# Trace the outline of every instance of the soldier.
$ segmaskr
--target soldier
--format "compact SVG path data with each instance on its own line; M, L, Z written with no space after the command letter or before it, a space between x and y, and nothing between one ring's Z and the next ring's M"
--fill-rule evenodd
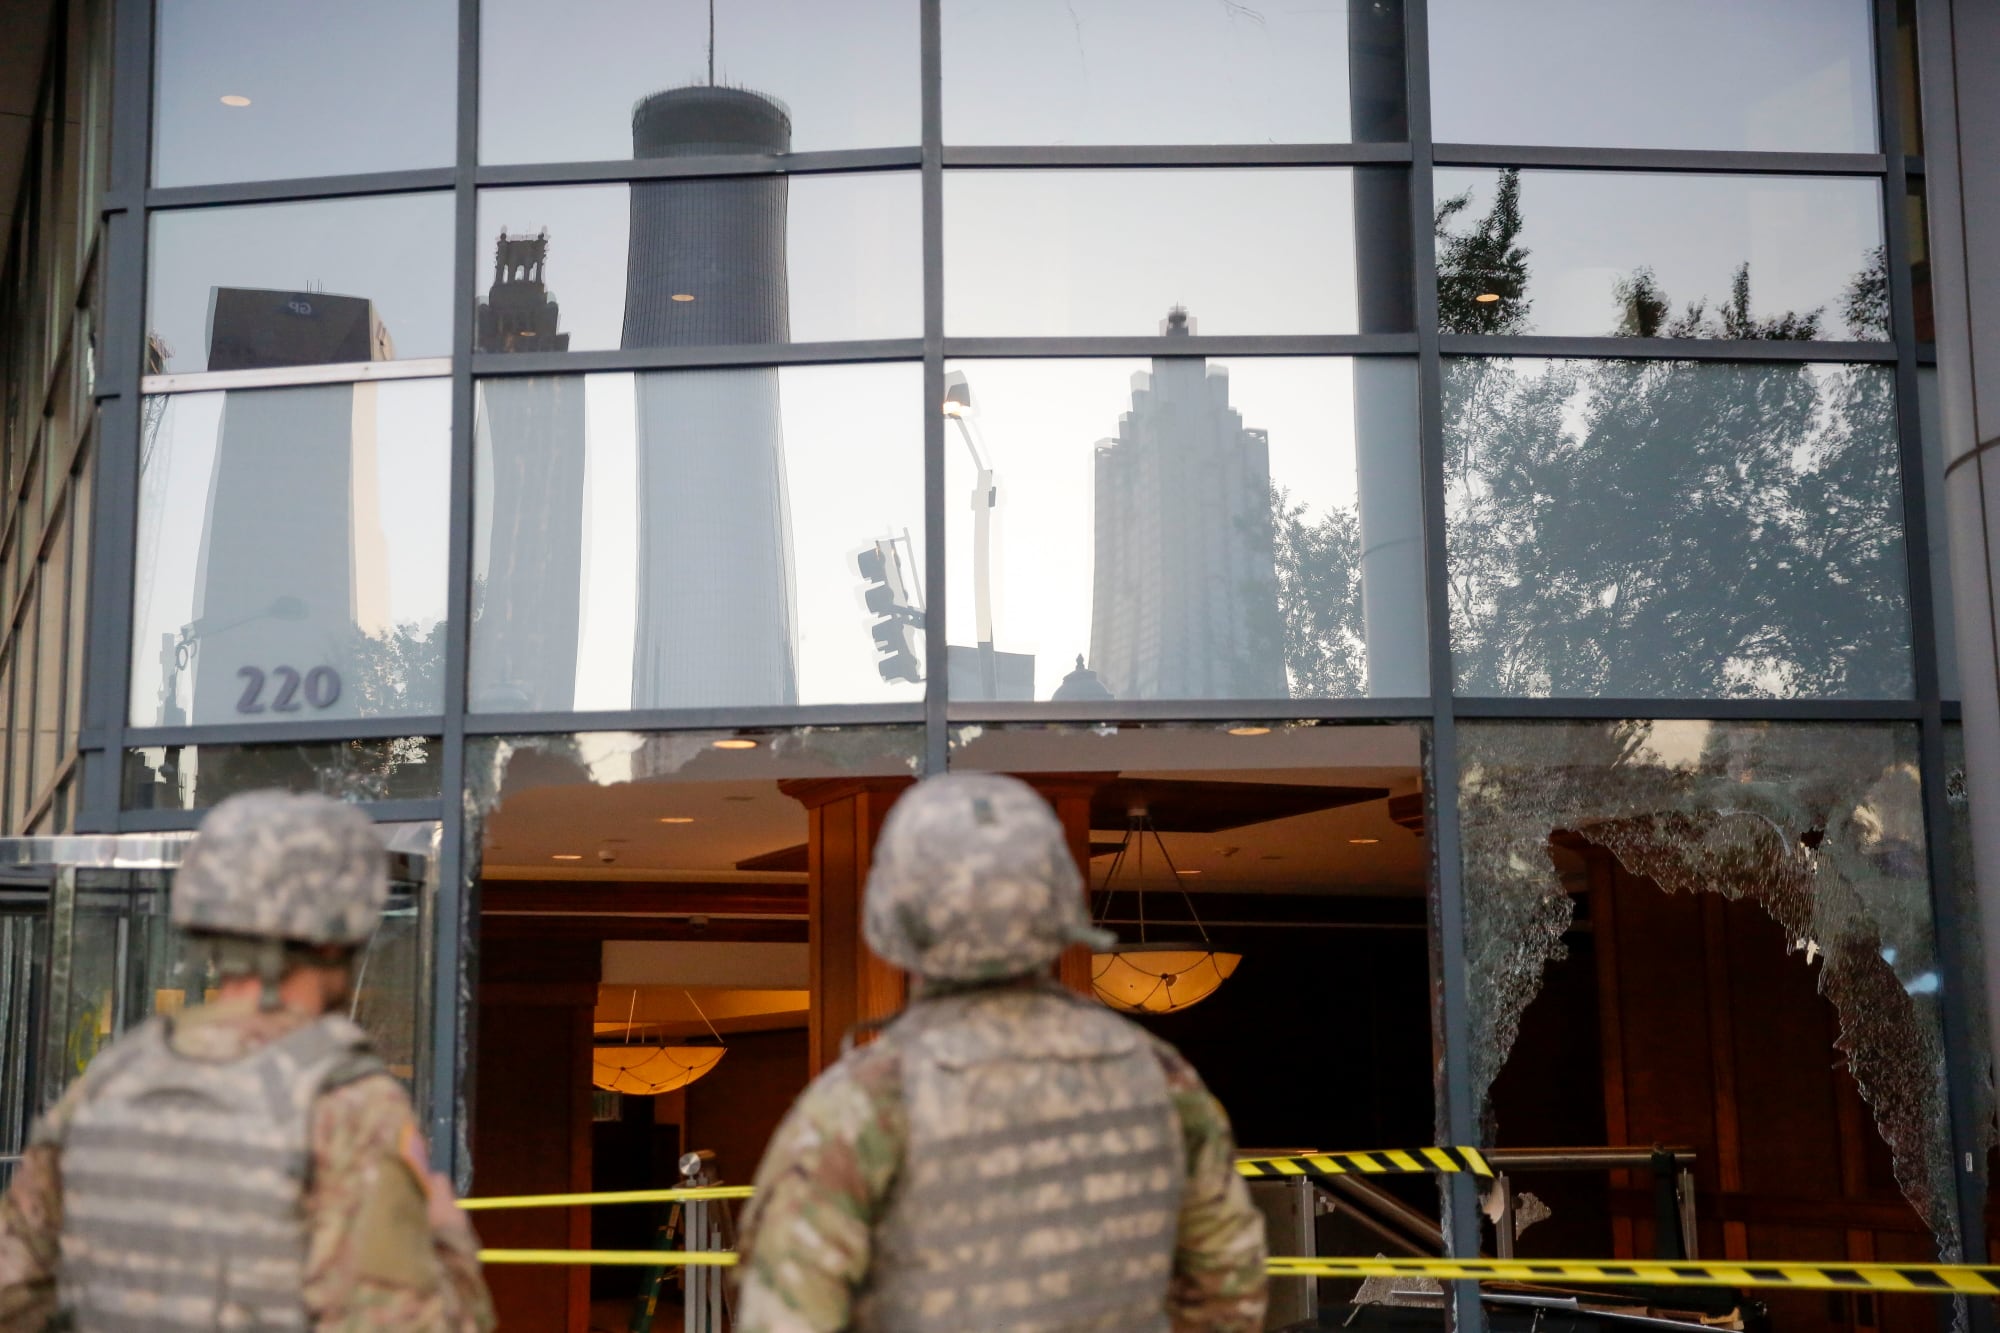
M494 1323L471 1228L445 1180L426 1169L410 1099L369 1049L367 1036L341 1013L351 984L350 959L377 926L387 891L385 850L367 818L328 798L260 791L227 799L206 817L173 885L171 918L204 950L221 978L214 1002L145 1022L103 1051L37 1127L0 1208L0 1329L150 1330L273 1329L488 1329Z
M1005 776L951 775L924 780L893 807L876 848L864 906L865 937L876 954L915 975L911 1004L875 1043L851 1051L812 1082L779 1129L761 1163L743 1231L737 1310L739 1333L919 1333L1248 1331L1262 1328L1266 1302L1264 1225L1235 1169L1229 1121L1185 1059L1133 1023L1057 985L1049 965L1072 943L1106 948L1111 938L1089 927L1077 869L1056 816L1029 786Z

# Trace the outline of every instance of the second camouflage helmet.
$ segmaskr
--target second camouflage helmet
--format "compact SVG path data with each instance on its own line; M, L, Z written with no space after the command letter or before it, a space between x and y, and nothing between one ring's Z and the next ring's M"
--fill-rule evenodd
M354 807L317 794L259 791L235 795L215 806L203 820L174 881L171 896L171 920L185 930L290 941L310 945L358 945L366 941L378 923L387 894L387 857L371 822Z
M931 980L964 982L1001 979L1029 973L1047 965L1072 943L1107 948L1113 937L1090 926L1080 878L1061 824L1047 803L1027 784L1006 776L955 774L927 778L904 794L888 815L875 848L864 904L864 929L868 945L884 960Z

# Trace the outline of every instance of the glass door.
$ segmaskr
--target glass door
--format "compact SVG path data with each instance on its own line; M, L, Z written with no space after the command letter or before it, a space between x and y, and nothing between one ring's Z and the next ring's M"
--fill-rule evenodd
M169 895L186 836L126 835L48 839L0 839L0 1184L18 1158L35 1114L55 1102L103 1047L153 1014L174 1014L212 998L218 978L169 919ZM356 958L349 1015L370 1034L386 1066L424 1103L419 1077L427 1048L429 925L433 859L420 854L390 853L390 894L382 925Z

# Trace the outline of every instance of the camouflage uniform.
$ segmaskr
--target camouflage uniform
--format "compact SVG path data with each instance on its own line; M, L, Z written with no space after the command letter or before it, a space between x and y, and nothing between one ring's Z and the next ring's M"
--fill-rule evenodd
M1009 778L955 775L923 782L892 811L876 851L864 915L870 946L920 977L919 996L875 1044L850 1052L813 1082L779 1129L760 1166L742 1234L737 1327L743 1333L969 1329L1071 1333L1078 1330L1259 1330L1266 1300L1264 1227L1234 1166L1227 1116L1183 1058L1132 1023L1038 976L1069 943L1104 944L1085 919L1080 883L1059 823L1033 790Z
M222 803L206 819L174 883L172 919L207 944L225 973L258 977L261 993L150 1020L106 1049L37 1128L0 1209L0 1329L40 1329L54 1319L83 1333L144 1328L485 1329L493 1324L470 1225L455 1210L435 1227L413 1108L355 1026L340 1016L280 1008L281 982L295 963L340 960L374 931L387 890L383 848L365 817L327 798L255 792Z
M434 1235L426 1211L424 1188L402 1153L418 1130L410 1100L394 1078L378 1073L345 1084L318 1097L311 1114L309 1174L303 1196L307 1241L302 1302L314 1330L470 1330L492 1328L494 1319L476 1257L477 1241L469 1224ZM75 1113L84 1085L79 1084L46 1116L0 1204L0 1332L42 1330L56 1312L60 1238L63 1228L62 1151L55 1143ZM175 1051L194 1060L236 1061L313 1022L289 1010L261 1011L251 999L194 1008L176 1017L172 1038Z

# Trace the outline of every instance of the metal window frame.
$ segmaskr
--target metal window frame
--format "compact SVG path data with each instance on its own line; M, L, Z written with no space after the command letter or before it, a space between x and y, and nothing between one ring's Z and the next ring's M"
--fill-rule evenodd
M1470 1060L1468 946L1458 828L1456 724L1461 720L1655 718L1908 723L1919 732L1935 927L1948 984L1976 988L1962 942L1971 937L1951 897L1943 739L1959 705L1940 696L1915 376L1935 350L1916 343L1903 189L1923 163L1902 154L1893 63L1895 0L1872 0L1880 152L1835 154L1444 143L1432 139L1427 0L1404 0L1407 141L1386 143L1003 146L946 144L942 122L941 0L917 0L921 123L915 145L741 158L483 164L478 160L479 0L459 0L456 159L426 170L150 188L153 0L114 0L111 178L102 201L105 327L81 744L85 765L76 826L93 831L186 826L193 814L120 810L120 771L126 749L143 745L249 744L423 734L441 737L442 800L371 807L442 822L430 1055L434 1157L465 1181L477 975L476 834L463 803L468 740L505 734L921 724L926 769L944 769L954 725L1017 722L1413 721L1427 725L1440 1127L1463 1142L1479 1141ZM1166 356L1393 356L1413 359L1417 371L1431 692L1412 699L1123 701L1100 705L952 701L947 697L945 426L938 411L923 414L927 677L934 683L921 702L787 708L468 714L466 680L471 577L473 406L481 378L900 360L921 362L926 403L941 402L947 360ZM191 380L149 387L141 378L148 211L449 190L454 196L453 331L446 704L443 715L344 722L140 728L127 722L138 483L139 400L146 388L205 388ZM1894 373L1916 694L1908 700L1562 699L1460 697L1453 693L1443 470L1442 371L1445 356L1552 357L1877 364ZM1407 167L1416 326L1406 333L1259 337L947 337L944 325L944 179L946 171L1373 167ZM1508 166L1539 169L1854 177L1879 181L1891 280L1892 340L1878 343L1459 336L1439 332L1432 220L1438 168ZM480 191L722 176L814 175L913 170L920 180L923 319L919 337L740 348L625 350L508 356L474 353L473 319L482 267L477 225ZM1952 1140L1958 1158L1977 1147L1969 1084L1983 1064L1953 1006L1945 1006ZM1458 1253L1476 1252L1480 1228L1469 1181L1451 1187L1450 1235ZM1963 1174L1956 1209L1970 1252L1982 1245L1983 1172ZM1461 1283L1454 1300L1460 1328L1481 1329L1478 1303ZM1975 1328L1991 1328L1990 1310L1974 1303Z

